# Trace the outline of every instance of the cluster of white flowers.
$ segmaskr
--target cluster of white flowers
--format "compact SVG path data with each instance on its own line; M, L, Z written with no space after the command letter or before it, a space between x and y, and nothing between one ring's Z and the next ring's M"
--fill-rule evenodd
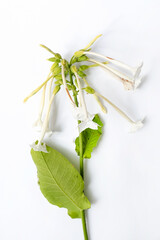
M84 55L89 55L97 57L108 61L104 63L99 61L92 58L87 58L87 61L93 63L97 66L99 66L106 70L107 72L115 77L120 80L123 84L126 90L133 90L137 88L141 82L141 78L140 74L143 63L141 63L135 68L129 66L119 61L88 50L90 47L100 35L99 35L89 43L83 50L78 51L73 55L76 57ZM46 146L43 141L44 137L47 132L51 132L49 129L49 121L51 109L51 106L55 96L60 89L60 85L56 85L51 95L51 89L53 81L54 75L50 72L45 82L42 84L27 97L24 101L28 100L28 98L32 96L37 92L43 87L42 97L37 121L34 124L37 129L40 130L40 134L38 142L30 145L36 151L47 152ZM79 77L77 69L75 65L72 65L71 70L75 77L77 83L78 93L78 107L74 102L67 86L67 82L65 76L65 66L66 62L63 58L61 61L61 74L64 88L72 106L74 118L78 121L78 129L80 134L83 131L88 128L94 129L94 130L98 129L98 124L93 121L95 115L88 113L81 85L81 80ZM105 108L99 99L102 99L106 101L126 119L131 124L131 128L130 132L134 132L139 129L143 127L143 122L139 121L135 122L125 114L125 113L109 100L93 89L93 94L95 98L100 106L103 112L105 113L107 112ZM45 99L46 91L46 85L50 79L49 94L49 100L47 109L44 121L42 121L42 115L44 108ZM131 74L126 76L126 73L121 72L116 69L118 67L125 70L125 72L127 71ZM82 78L86 85L90 87L88 83L85 78ZM116 68L112 67L113 64Z

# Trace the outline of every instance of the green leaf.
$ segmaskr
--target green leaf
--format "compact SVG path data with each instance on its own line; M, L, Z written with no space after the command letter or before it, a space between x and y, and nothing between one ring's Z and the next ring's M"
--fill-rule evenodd
M31 154L34 162L37 168L39 183L41 192L50 203L58 206L59 207L68 208L68 214L73 218L81 218L82 210L90 208L90 203L86 196L85 196L83 192L84 188L84 183L82 178L77 170L73 166L62 154L48 146L47 147L48 153L41 152L31 149Z
M91 154L93 150L97 145L99 139L102 133L102 130L103 124L98 115L97 113L92 121L96 122L99 126L97 130L94 130L89 128L85 129L82 133L83 143L83 157L86 158L91 158ZM79 141L79 137L77 137L75 141L75 145L76 145L75 149L78 155L80 155Z

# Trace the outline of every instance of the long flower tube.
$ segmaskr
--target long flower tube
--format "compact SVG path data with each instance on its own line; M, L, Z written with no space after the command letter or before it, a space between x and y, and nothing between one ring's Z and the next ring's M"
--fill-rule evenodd
M48 99L50 100L52 92L52 86L54 78L55 77L53 77L50 82L48 92Z
M130 132L134 132L143 127L143 121L136 121L138 122L133 121L130 117L127 117L129 116L125 113L114 104L109 100L105 97L97 92L95 92L95 94L109 103L118 113L130 123L131 123L131 127Z
M50 112L52 104L53 101L55 96L60 89L60 87L58 84L54 89L51 97L49 102L46 114L42 127L41 133L38 141L38 144L34 143L30 146L36 151L38 151L47 152L45 144L43 142L44 137L46 132L47 132L48 128L48 124L50 115Z
M24 100L25 103L30 97L31 97L39 91L50 79L54 77L54 74L51 75L51 72L50 72L46 80L38 87L27 96Z
M100 62L90 58L89 57L88 61L91 62L98 64L104 69L111 75L115 77L120 80L123 84L125 89L129 90L133 89L139 85L138 83L140 83L141 79L139 78L135 80L133 78L129 77L126 75L122 73L117 70L113 69L113 68L108 66L108 64L106 65Z
M78 125L79 133L80 133L86 129L89 128L94 129L98 129L98 124L92 121L94 117L94 115L92 115L89 113L88 113L86 105L83 94L82 89L80 82L79 75L78 77L76 66L72 66L72 72L74 72L77 82L79 93L79 98L81 105L80 107L75 107L73 113L73 114L76 119L81 121L82 122Z
M114 108L120 115L130 123L131 123L131 125L130 132L134 132L143 127L143 121L138 121L136 122L134 121L124 112L113 103L108 99L96 91L93 93L98 97L102 98L104 100ZM90 86L85 78L83 78L84 81L86 85L90 87Z
M34 126L38 128L38 129L42 129L41 128L43 124L42 119L42 115L44 107L45 101L46 87L47 84L45 84L43 88L43 90L41 100L40 107L38 115L38 118L34 124Z
M95 93L95 91L93 88L93 94L92 94L100 107L102 111L102 112L106 114L107 113L107 109L106 108L102 103L99 98ZM85 77L83 77L83 80L87 86L88 87L90 88L90 86L87 81Z
M89 51L87 52L88 51L84 52L86 51L82 52L85 54L94 56L105 59L106 60L110 63L114 64L115 65L123 68L131 72L134 77L138 77L140 75L141 69L143 65L143 62L142 62L136 67L132 67L127 64L126 64L122 62L106 56L102 55L101 54Z

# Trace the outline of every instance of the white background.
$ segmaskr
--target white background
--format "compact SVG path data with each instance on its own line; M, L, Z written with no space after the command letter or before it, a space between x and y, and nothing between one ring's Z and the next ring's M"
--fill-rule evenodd
M93 205L87 214L90 240L160 240L160 149L159 145L160 123L160 60L160 0L136 0L132 1L124 0L109 0L79 1L31 0L25 1L19 0L9 1L1 1L0 14L0 112L1 119L0 130L1 147L0 172L0 240L59 240L70 239L83 240L83 234L80 219L72 220L65 209L61 209L48 203L41 193L37 184L36 168L31 158L29 145L35 138L32 124L36 119L41 94L37 94L24 105L22 100L47 77L50 65L46 60L51 55L39 47L40 42L46 45L54 51L60 52L62 56L69 59L75 51L83 47L94 37L100 33L104 34L93 47L94 51L113 57L135 66L143 59L144 65L142 73L144 80L139 89L134 92L125 92L120 82L116 81L100 69L94 70L89 75L89 81L94 87L128 113L135 120L145 119L144 128L133 135L128 133L128 124L107 104L108 114L104 115L90 95L86 98L89 111L93 113L99 113L104 123L104 133L98 146L92 155L92 159L85 161L85 192ZM78 159L75 154L73 141L74 135L74 120L71 115L69 103L65 100L65 95L62 89L53 107L54 114L53 129L55 133L47 142L63 153L78 167Z

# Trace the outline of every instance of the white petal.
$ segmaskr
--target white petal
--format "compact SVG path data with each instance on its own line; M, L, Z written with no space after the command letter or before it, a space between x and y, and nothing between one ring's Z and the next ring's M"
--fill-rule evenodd
M135 90L141 83L142 77L138 77L140 78L135 79L134 88Z
M87 123L87 127L94 130L97 130L99 125L96 123L92 121L88 121Z
M86 129L88 128L96 130L96 128L97 130L99 125L91 120L88 119L88 120L81 122L78 126L79 130L79 134L80 133Z
M124 79L123 83L124 89L127 90L133 90L133 83L128 81L125 81Z
M75 119L77 120L84 121L86 118L85 114L82 107L73 107L73 108L72 112Z
M49 152L47 151L45 143L37 143L39 144L34 143L30 145L31 149L32 147L34 151L39 151L47 153Z
M38 118L33 125L34 128L35 126L36 131L39 131L37 132L41 131L43 123L41 119L42 118Z
M82 122L78 125L79 133L80 133L86 129L87 128L86 123L87 122Z
M143 123L142 121L138 121L136 122L131 124L130 132L136 132L137 130L142 128L144 124Z
M136 78L140 75L141 69L143 65L143 62L141 62L136 69L134 76Z

